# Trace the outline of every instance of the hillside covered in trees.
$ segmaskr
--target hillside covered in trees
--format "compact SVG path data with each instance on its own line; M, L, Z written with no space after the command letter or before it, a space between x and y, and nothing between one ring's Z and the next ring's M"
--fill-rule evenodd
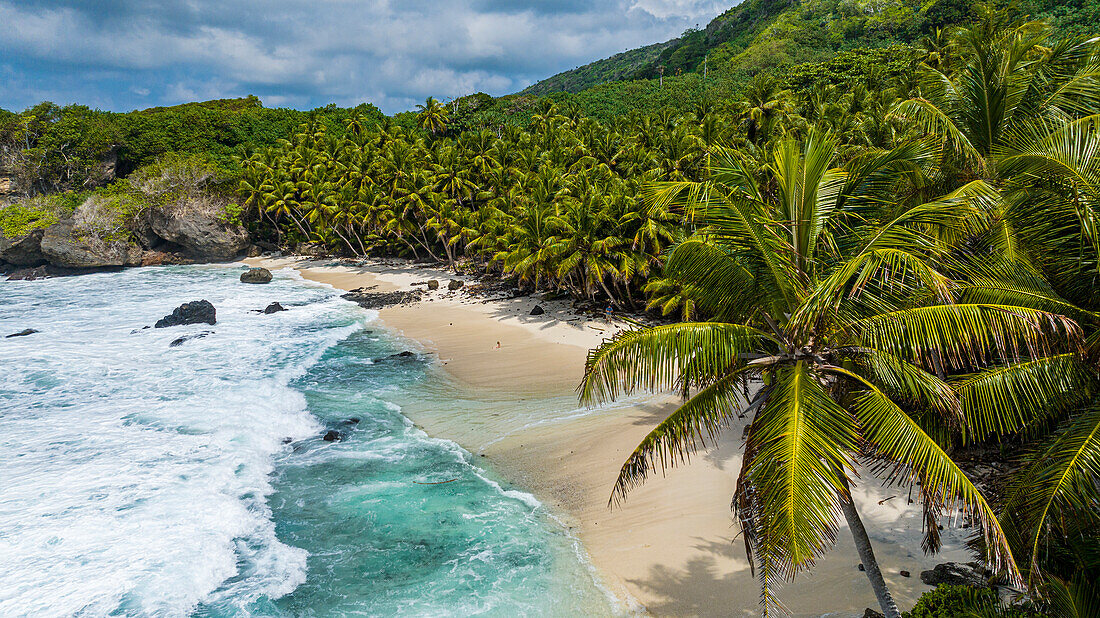
M658 313L690 324L637 332L630 354L611 347L591 357L585 397L595 402L651 379L687 394L698 388L714 398L663 425L626 465L615 491L621 496L655 470L654 458L691 449L696 439L724 427L739 375L765 376L787 412L808 404L830 421L812 429L815 451L790 452L779 420L749 438L765 466L749 469L755 490L736 497L747 548L758 562L766 605L774 600L774 586L807 568L834 543L844 491L830 475L863 458L918 486L928 523L926 549L939 547L936 518L952 511L975 527L975 549L994 567L993 580L1020 591L1020 607L1003 609L991 595L956 595L953 604L977 604L979 615L1089 616L1098 605L1100 514L1100 375L1096 368L1100 301L1100 158L1100 43L1088 36L1097 9L1093 4L985 6L946 2L757 2L736 6L705 29L645 53L587 69L599 86L576 73L575 92L469 95L444 104L430 97L418 110L387 118L371 106L300 111L264 108L253 98L116 114L48 104L0 116L0 167L9 206L0 211L0 229L10 240L74 217L91 202L111 212L108 233L113 243L140 243L138 222L173 179L201 176L226 221L246 225L254 243L337 257L400 255L507 279L520 288L570 295L581 303ZM1013 456L1011 470L977 488L948 455L977 447ZM714 352L677 366L674 384L662 371L699 348Z

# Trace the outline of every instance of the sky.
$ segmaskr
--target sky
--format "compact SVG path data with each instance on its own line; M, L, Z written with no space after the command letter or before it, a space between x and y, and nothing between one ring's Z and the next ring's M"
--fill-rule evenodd
M628 49L673 38L689 27L702 27L736 0L34 0L0 0L0 107L17 112L45 99L60 104L79 103L104 110L119 111L255 94L269 107L313 108L333 103L344 107L370 102L390 114L411 109L430 95L442 100L481 91L497 96L518 91L540 79Z

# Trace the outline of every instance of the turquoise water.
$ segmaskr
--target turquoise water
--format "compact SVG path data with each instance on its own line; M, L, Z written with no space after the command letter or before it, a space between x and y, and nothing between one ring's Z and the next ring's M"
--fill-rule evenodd
M238 283L239 267L202 266L140 269L34 282L0 282L0 335L35 327L39 334L0 341L0 488L0 615L100 616L607 615L614 611L574 538L530 495L500 483L453 442L429 437L410 423L393 402L417 399L420 407L453 405L424 358L386 359L409 346L375 323L375 315L339 298L330 287L305 282L289 271L278 272L272 285L251 286ZM201 298L209 299L218 309L218 324L142 330L180 303ZM253 312L277 300L289 310L269 316ZM329 443L320 438L328 430L340 431L344 439ZM207 334L169 348L178 336Z

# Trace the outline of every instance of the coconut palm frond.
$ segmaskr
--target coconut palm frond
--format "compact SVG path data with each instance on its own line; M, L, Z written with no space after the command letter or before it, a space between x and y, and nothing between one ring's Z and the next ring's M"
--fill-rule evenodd
M677 388L685 381L697 385L720 378L752 357L775 348L775 343L768 334L748 326L722 323L682 323L622 332L607 340L599 347L589 352L584 377L579 389L582 402L590 404L611 400L622 394L643 390L652 392ZM685 376L683 372L690 362L696 375Z

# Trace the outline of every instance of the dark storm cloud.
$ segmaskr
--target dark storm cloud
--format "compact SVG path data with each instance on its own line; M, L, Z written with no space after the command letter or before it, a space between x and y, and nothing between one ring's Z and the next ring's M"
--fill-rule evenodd
M445 98L481 91L497 95L517 91L540 78L633 47L670 38L688 27L705 23L728 4L714 0L533 0L521 3L502 0L163 0L71 1L0 0L0 108L20 109L46 98L61 103L77 102L118 110L256 93L268 104L306 108L335 102L344 106L369 101L389 112L404 110L428 96Z

